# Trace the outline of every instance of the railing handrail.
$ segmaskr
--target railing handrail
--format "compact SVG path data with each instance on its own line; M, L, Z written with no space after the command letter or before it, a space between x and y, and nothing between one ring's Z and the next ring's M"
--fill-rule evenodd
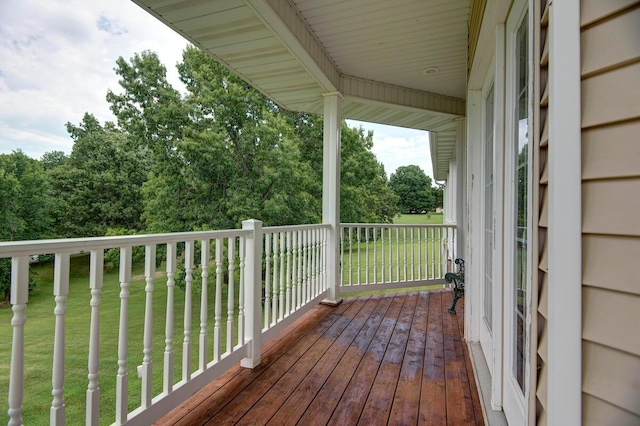
M340 223L340 228L357 227L363 228L368 227L374 227L397 228L401 229L404 228L452 228L457 226L454 224L399 224L377 223Z
M279 232L296 231L314 229L328 229L332 226L329 224L305 224L301 225L293 225L262 227L263 232Z
M78 238L0 242L0 258L14 257L18 256L46 254L60 252L88 251L92 250L125 247L142 246L152 244L162 244L195 240L249 236L252 231L240 229L232 230L219 230L153 234L145 234L118 236Z

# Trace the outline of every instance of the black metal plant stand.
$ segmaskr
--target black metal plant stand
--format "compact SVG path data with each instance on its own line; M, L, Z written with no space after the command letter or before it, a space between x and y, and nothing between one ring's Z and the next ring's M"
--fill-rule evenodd
M453 282L455 287L453 289L454 293L454 297L452 306L447 310L451 313L456 313L455 308L457 301L464 296L464 265L465 263L463 259L458 258L454 261L459 267L458 272L449 272L445 274L445 281L449 284Z

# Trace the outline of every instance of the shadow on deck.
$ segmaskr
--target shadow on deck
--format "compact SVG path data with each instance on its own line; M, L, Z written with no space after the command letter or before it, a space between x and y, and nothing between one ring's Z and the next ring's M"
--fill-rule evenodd
M446 311L452 300L452 292L443 290L350 297L337 307L319 305L290 327L263 346L262 363L254 370L236 367L211 383L159 421L156 425L216 425L231 424L254 425L262 424L339 425L414 425L418 424L435 425L484 424L466 345L463 341L464 298L457 305L457 316Z

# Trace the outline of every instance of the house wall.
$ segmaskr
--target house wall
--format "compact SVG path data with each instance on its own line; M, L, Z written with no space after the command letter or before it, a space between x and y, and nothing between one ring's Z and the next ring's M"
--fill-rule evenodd
M640 424L640 298L640 281L638 267L640 256L640 2L627 0L581 0L582 143L583 265L582 305L583 309L582 345L583 350L582 411L584 425L614 424L619 425Z
M640 249L640 2L627 0L581 0L581 40L582 219L582 425L640 425L640 335L635 328L640 322L640 282L637 269ZM554 95L548 91L549 56L547 0L542 0L537 16L534 66L538 69L534 88L537 101L536 153L539 215L538 226L538 274L537 357L535 412L537 424L546 425L547 385L547 353L548 259L547 254L549 162L549 145L563 142L549 139L547 115L549 100Z

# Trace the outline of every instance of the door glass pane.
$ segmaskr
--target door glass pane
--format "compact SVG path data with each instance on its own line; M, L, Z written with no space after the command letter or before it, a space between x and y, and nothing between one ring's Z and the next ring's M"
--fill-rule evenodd
M492 280L494 227L493 208L493 123L494 89L492 87L485 101L485 158L484 165L485 169L484 176L484 256L485 260L484 267L483 316L490 332L492 328L492 294L493 278Z
M515 207L516 220L515 239L515 286L513 306L515 323L513 372L522 391L526 393L524 376L528 337L528 332L526 328L528 288L528 245L529 239L528 226L529 174L529 148L528 129L529 125L528 104L528 13L524 19L517 33L516 52L516 82L517 86L516 115L515 142L516 146Z

